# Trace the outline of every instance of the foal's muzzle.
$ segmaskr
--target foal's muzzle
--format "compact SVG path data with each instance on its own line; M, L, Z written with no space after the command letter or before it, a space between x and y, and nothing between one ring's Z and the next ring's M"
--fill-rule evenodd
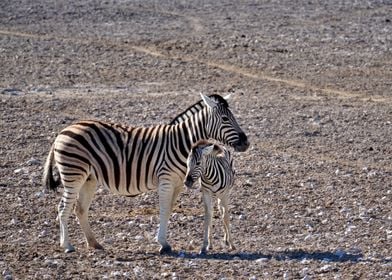
M190 177L192 176L187 176L184 182L184 185L188 188L192 189L194 184L194 180Z

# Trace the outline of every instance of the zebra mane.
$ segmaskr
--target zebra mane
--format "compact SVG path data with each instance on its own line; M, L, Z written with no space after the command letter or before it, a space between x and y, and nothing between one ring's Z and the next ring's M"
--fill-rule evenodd
M200 111L205 107L203 100L199 100L199 101L192 105L187 108L186 110L179 114L170 121L169 125L174 125L182 122L195 114ZM208 96L213 99L215 101L221 104L225 107L228 108L229 106L227 101L221 96L217 94L213 94Z

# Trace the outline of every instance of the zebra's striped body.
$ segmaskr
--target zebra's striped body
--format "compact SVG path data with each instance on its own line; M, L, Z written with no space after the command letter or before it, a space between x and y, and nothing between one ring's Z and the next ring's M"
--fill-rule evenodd
M95 238L90 228L88 220L88 210L93 198L97 186L101 185L106 187L114 193L127 196L134 196L153 189L158 189L160 210L160 225L158 235L158 240L161 245L161 253L170 252L171 248L166 239L167 223L177 196L182 187L186 169L186 159L193 144L202 139L213 138L232 146L240 151L245 151L249 145L247 138L238 125L225 100L221 97L217 99L211 99L201 95L206 105L189 115L182 113L186 118L176 124L162 125L147 128L141 127L131 127L95 121L84 121L71 125L60 132L55 141L49 154L44 171L44 181L49 188L56 189L57 185L53 178L52 171L53 167L57 166L64 189L63 197L59 204L60 242L67 252L74 251L73 246L69 243L67 221L74 204L76 203L75 211L87 241L88 246L96 248L102 248Z
M234 184L235 172L233 166L233 160L229 150L219 145L204 141L198 141L192 148L187 160L187 171L184 183L186 187L191 188L194 183L199 180L202 193L205 211L204 220L204 235L203 244L200 253L205 254L212 247L211 240L211 234L213 210L212 198L216 197L218 201L218 208L222 216L224 227L224 240L230 249L234 249L230 232L230 226L228 206L229 200L229 194Z

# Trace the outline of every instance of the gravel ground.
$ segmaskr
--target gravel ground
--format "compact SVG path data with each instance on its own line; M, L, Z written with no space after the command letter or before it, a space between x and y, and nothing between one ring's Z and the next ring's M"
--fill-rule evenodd
M91 1L14 0L0 2L0 184L1 192L0 267L3 279L345 279L392 279L392 94L392 4L389 0L359 1L282 1ZM77 251L66 255L59 246L59 229L56 220L56 208L61 195L45 191L41 184L42 166L53 140L61 129L79 119L97 119L144 126L166 122L199 99L198 92L232 94L230 104L241 125L250 138L251 146L247 152L234 154L238 176L231 203L231 224L236 250L230 252L222 243L222 224L217 214L214 220L214 248L206 257L197 254L202 242L203 210L199 191L185 190L180 196L169 226L169 241L175 250L172 255L160 257L155 239L158 223L157 193L153 192L135 198L123 198L99 189L90 211L92 227L105 251L86 250L80 227L73 218L70 223L70 234Z

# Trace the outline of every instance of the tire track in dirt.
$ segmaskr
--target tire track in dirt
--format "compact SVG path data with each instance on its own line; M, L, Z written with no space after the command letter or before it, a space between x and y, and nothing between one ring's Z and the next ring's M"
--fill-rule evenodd
M235 65L225 64L208 60L200 59L191 56L166 54L152 47L139 46L107 39L68 37L64 37L49 35L43 35L31 33L27 33L18 31L0 30L0 35L21 37L30 38L38 40L51 40L81 44L100 44L111 47L119 47L159 58L171 60L177 60L202 64L212 68L216 68L227 72L258 80L262 80L274 83L282 84L287 86L319 92L344 99L353 98L358 98L362 101L371 101L381 103L392 103L392 99L387 97L379 96L370 96L363 93L353 93L348 91L319 87L312 85L308 82L289 79L280 78L269 75L261 71L257 71L257 73L248 69Z

